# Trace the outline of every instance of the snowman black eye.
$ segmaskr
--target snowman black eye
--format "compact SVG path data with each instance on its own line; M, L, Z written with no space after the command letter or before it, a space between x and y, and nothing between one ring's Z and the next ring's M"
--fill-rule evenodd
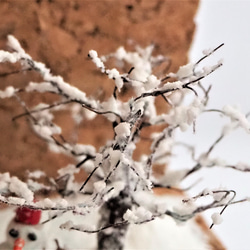
M29 233L28 235L28 239L32 241L35 241L37 238L36 234L32 233Z
M16 238L19 236L19 232L15 229L10 229L9 234L11 237Z

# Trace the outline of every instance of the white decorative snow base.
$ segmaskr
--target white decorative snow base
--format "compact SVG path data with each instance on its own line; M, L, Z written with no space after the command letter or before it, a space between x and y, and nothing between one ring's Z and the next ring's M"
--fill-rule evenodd
M154 250L156 249L161 250L165 249L178 250L195 249L199 250L212 249L208 242L209 238L198 224L192 219L182 224L176 222L170 217L166 216L163 218L158 218L151 222L140 225L131 225L126 236L125 249L129 250L133 249ZM45 240L46 244L46 249L56 249L55 239L57 239L61 248L66 249L96 249L97 238L97 234L88 234L83 232L63 230L59 228L61 224L69 220L76 224L83 224L91 226L95 224L98 218L97 216L85 217L74 215L70 213L65 213L60 217L44 224L44 231L46 232L47 236ZM13 218L14 214L13 209L4 209L0 211L0 219L1 223L0 232L0 242L5 241L6 228L9 221ZM171 195L167 196L162 196L156 199L161 203L165 201L173 203L168 206L174 206L174 204L178 204L182 197L178 197ZM44 221L49 214L43 213Z

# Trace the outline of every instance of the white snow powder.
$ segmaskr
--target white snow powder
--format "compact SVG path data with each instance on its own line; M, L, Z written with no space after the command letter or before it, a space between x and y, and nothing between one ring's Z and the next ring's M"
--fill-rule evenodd
M15 88L11 86L9 86L3 91L0 90L0 98L4 99L2 98L7 98L12 97L15 93Z
M188 64L180 67L176 74L179 77L177 78L182 78L187 77L193 74L193 66L195 66L191 63Z
M123 218L131 223L139 223L144 221L151 220L152 218L152 213L141 206L141 207L136 208L132 210L128 209L124 215L123 214Z
M149 75L145 84L145 89L146 91L155 89L157 87L160 85L161 81L158 79L157 78L155 75L150 75L150 77Z
M137 222L138 218L135 214L134 212L129 209L128 209L124 215L123 214L123 219L131 223L133 223Z
M8 202L13 205L22 205L27 201L25 199L16 197L8 197Z
M10 191L23 198L28 202L32 202L34 198L34 195L32 191L28 188L27 184L23 182L16 177L11 177L9 188Z
M222 223L223 221L223 219L220 213L213 213L211 217L213 222L213 224L217 225Z
M17 52L22 55L26 55L24 50L22 48L19 42L14 36L10 35L8 35L7 38L7 43L9 47L10 47Z
M246 171L244 170L250 169L250 166L247 164L242 162L238 162L240 163L237 163L235 167L239 170L242 171Z
M50 199L48 198L43 199L45 200L41 200L35 203L36 206L39 207L48 208L52 208L56 206L56 203Z
M45 176L46 175L44 171L38 170L36 170L32 172L28 172L28 176L29 178L38 179Z
M238 109L229 105L225 105L227 106L224 106L222 110L223 110L224 114L230 117L232 121L237 121L241 127L245 129L249 134L250 130L250 124L245 115L241 113Z
M61 229L70 230L74 225L72 221L70 220L60 225L60 227Z
M24 89L28 92L31 92L36 91L41 93L50 92L57 92L57 89L48 82L34 83L36 82L30 82L28 86Z
M161 89L163 91L171 90L182 89L182 87L183 83L180 81L176 81L174 82L168 82L165 84L164 85Z
M106 183L103 181L98 181L93 184L94 186L95 191L98 193L102 193L106 187Z
M102 73L104 71L105 67L103 63L99 57L98 58L98 53L94 50L90 50L89 53L89 55L94 63L95 63L97 67L101 69Z
M114 128L116 134L118 138L128 137L130 134L130 124L126 122L123 122L119 124Z

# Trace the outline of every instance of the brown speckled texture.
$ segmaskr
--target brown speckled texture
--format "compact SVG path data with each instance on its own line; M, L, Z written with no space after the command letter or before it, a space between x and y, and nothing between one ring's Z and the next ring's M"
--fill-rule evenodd
M13 0L9 1L1 0L0 5L1 22L0 27L0 49L6 49L6 36L11 33L19 40L24 48L35 60L43 62L51 69L54 74L63 76L66 81L84 90L87 94L104 100L113 89L113 82L109 80L98 72L93 64L87 58L88 50L95 49L100 54L110 53L122 45L132 50L136 45L146 46L153 42L156 46L155 53L159 54L168 55L172 62L170 70L174 71L181 65L187 63L187 52L191 43L195 27L193 19L198 5L198 0L170 1L166 0L142 1L127 1L108 0L103 1L83 0L78 1L60 0ZM63 166L71 161L67 157L50 153L45 143L31 133L24 117L14 122L10 121L13 117L23 111L15 99L0 101L0 115L1 119L0 126L1 135L0 146L0 172L8 171L13 174L23 177L26 170L43 169L50 175L55 175L58 168ZM98 147L104 144L107 138L112 138L113 134L111 126L104 118L100 117L93 123L83 123L75 133L71 122L67 117L58 115L57 119L63 124L63 133L68 140L74 142L77 133L81 142L93 144ZM27 81L39 79L33 72L22 74L15 74L0 78L0 89L4 89L8 84L20 87L24 86ZM41 102L41 97L35 94L28 97L21 95L29 103L37 103ZM0 74L6 71L10 72L13 68L8 65L0 65ZM52 96L46 96L50 100Z

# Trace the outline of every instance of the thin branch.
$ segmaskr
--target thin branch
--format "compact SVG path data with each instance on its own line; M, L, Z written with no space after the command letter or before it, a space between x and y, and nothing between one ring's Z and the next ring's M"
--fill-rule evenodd
M99 167L100 166L96 167L95 167L89 175L85 181L82 185L79 190L81 192L84 188L95 172Z
M224 115L225 114L222 110L216 109L206 109L208 110L203 110L203 113L210 112L217 112Z
M221 62L220 64L215 65L213 69L205 75L203 75L195 79L190 81L187 83L183 83L181 87L182 88L176 87L177 88L164 89L164 87L162 88L160 88L151 92L147 92L142 94L134 99L135 102L139 100L140 99L145 98L151 96L156 97L160 95L173 92L180 89L190 88L189 85L196 83L203 79L212 73L217 69L222 66Z
M186 86L186 88L192 91L195 95L196 96L198 97L198 95L197 91L190 87L191 86Z
M182 193L187 191L191 189L198 184L201 180L201 178L199 179L189 186L185 188L180 188L174 187L170 185L165 186L161 184L155 183L153 183L153 188L164 188L169 189L175 191L181 192Z
M13 74L17 74L25 71L29 71L32 69L22 69L18 70L15 70L11 72L1 73L0 72L0 77L5 77Z
M205 59L215 52L223 46L224 46L224 43L221 44L214 49L210 52L201 58L195 63L194 68L199 64Z
M94 160L95 158L96 157L89 154L86 154L86 158L81 161L80 162L76 164L76 168L79 168L80 167L85 163L90 160Z
M55 219L60 217L61 216L65 213L69 211L63 211L54 215L50 218L40 223L41 225L42 223L42 225L47 223Z
M233 193L233 196L223 208L220 213L221 216L225 210L232 202L236 196L236 192L234 190L230 190L227 192L232 193ZM214 223L212 223L210 227L211 230L214 225Z
M64 207L58 206L51 206L53 207L47 206L43 206L28 204L17 204L16 202L12 202L10 201L5 197L1 196L0 199L0 203L6 204L10 206L22 207L26 207L34 210L51 211L73 211L78 207L74 206L68 206Z
M123 119L118 113L111 111L99 111L93 108L88 105L84 104L82 104L82 108L83 107L97 114L103 115L108 114L112 114L116 116L120 119L121 123L123 120Z
M107 225L95 230L83 229L82 226L73 226L69 228L66 227L66 229L70 230L74 230L78 231L92 234L93 233L98 233L105 230L109 228L117 228L121 226L127 225L130 223L127 221L121 221L123 222L119 222L114 224ZM64 225L61 225L60 227L61 229L65 229Z
M118 167L121 162L119 159L116 164L113 168L108 174L104 181L106 183L107 183L112 174L113 174Z
M72 100L68 100L68 101L61 102L52 104L42 108L31 110L31 111L20 114L12 118L13 122L14 121L24 116L26 116L34 113L38 113L45 110L51 109L58 106L68 104L73 102Z

